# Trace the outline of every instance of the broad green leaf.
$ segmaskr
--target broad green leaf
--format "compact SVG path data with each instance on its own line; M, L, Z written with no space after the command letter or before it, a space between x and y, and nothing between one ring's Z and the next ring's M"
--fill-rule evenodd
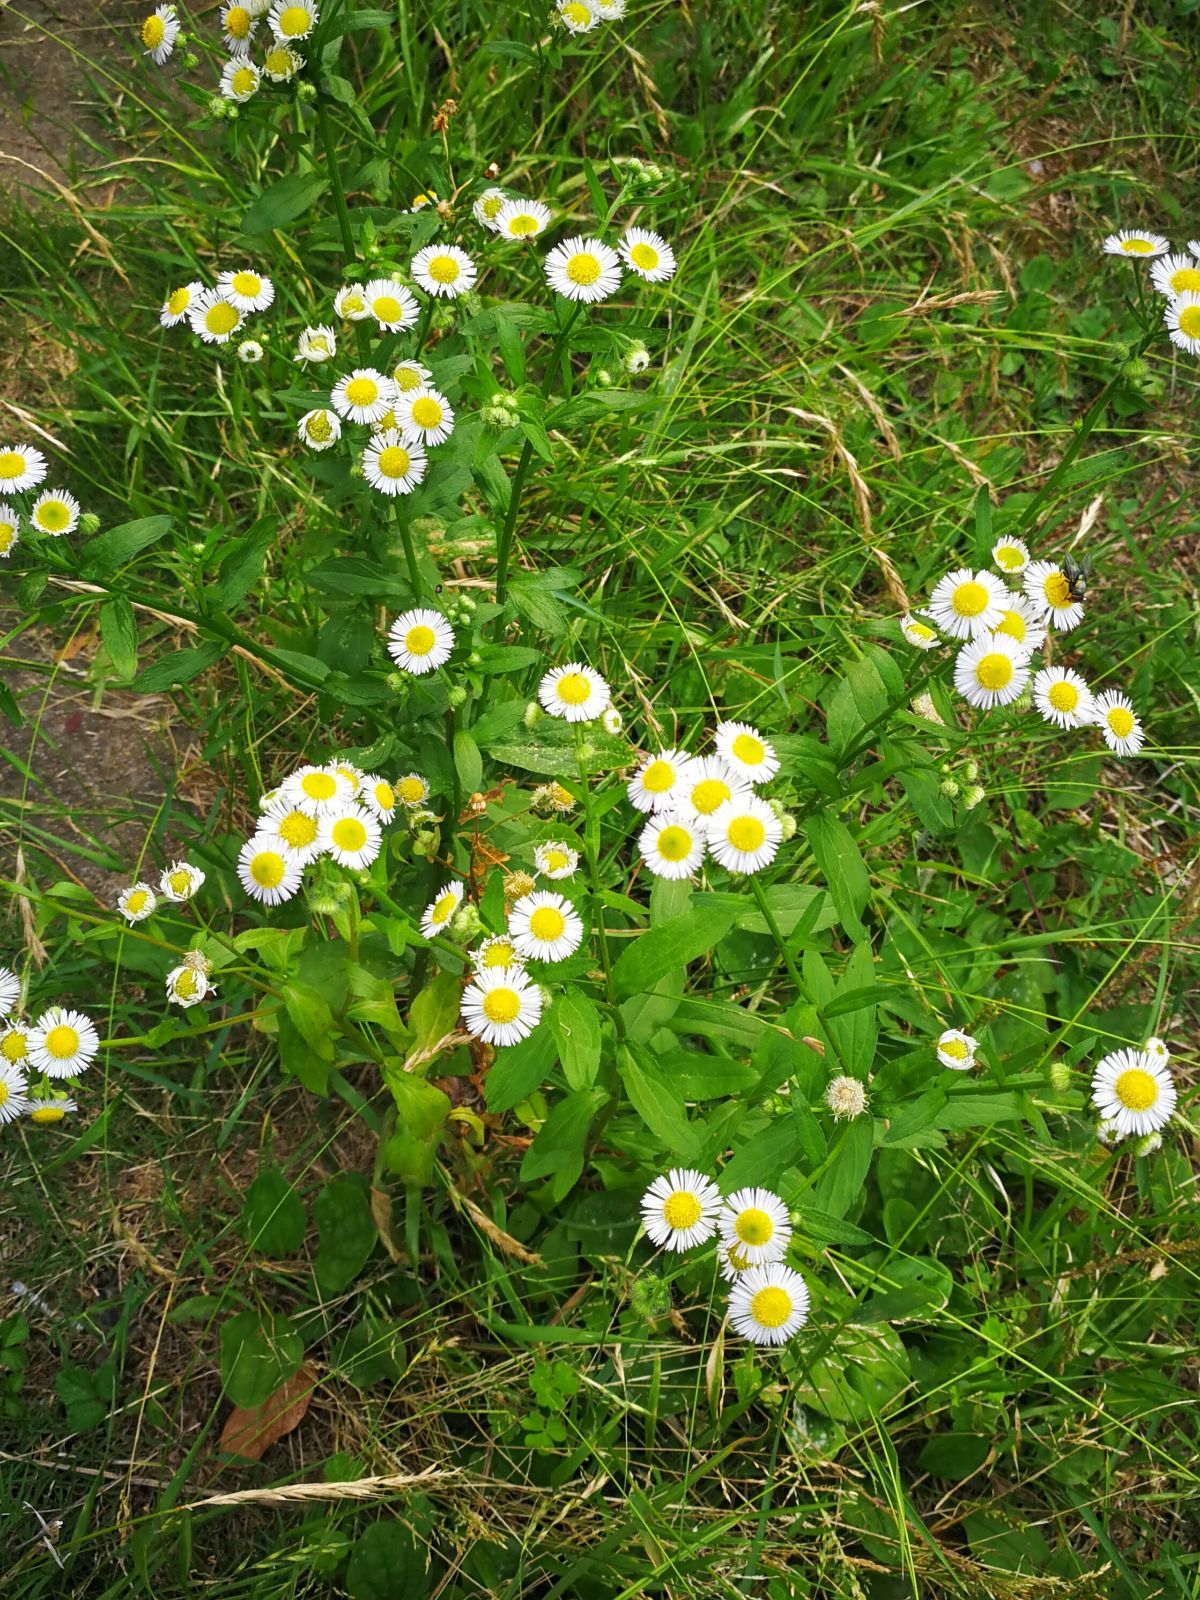
M567 987L557 998L550 1012L549 1020L557 1042L560 1062L569 1088L576 1090L588 1089L595 1083L600 1065L601 1031L599 1014L591 1000L575 988Z
M302 215L327 188L327 180L317 173L292 173L279 180L262 192L245 213L242 224L243 232L252 235L266 234L291 222Z
M549 1076L555 1062L555 1036L552 1029L542 1024L517 1045L499 1049L485 1079L485 1097L489 1111L498 1112L509 1110L541 1086Z
M245 1309L222 1325L220 1336L220 1368L225 1393L234 1405L249 1409L260 1406L289 1378L299 1370L304 1354L303 1342L287 1317Z
M842 821L824 812L816 812L805 823L806 835L818 867L828 886L841 923L847 934L857 942L866 937L861 918L870 894L870 880L867 868L853 836Z
M142 671L132 682L131 689L144 694L160 693L187 683L214 666L228 654L228 647L224 642L212 641L202 645L178 651L160 659Z
M471 733L463 729L457 729L454 734L453 747L455 766L464 795L469 796L481 790L483 782L483 766L479 749Z
M318 1287L324 1295L337 1295L344 1291L363 1268L375 1245L377 1234L367 1197L362 1186L350 1178L338 1177L329 1181L313 1202L313 1211L319 1238L319 1244L314 1265L314 1275Z
M307 1225L304 1203L278 1167L267 1168L254 1179L247 1190L243 1206L242 1224L248 1243L267 1256L276 1257L294 1254L303 1246Z
M308 984L295 980L285 985L282 992L287 1014L308 1046L317 1054L329 1060L333 1060L333 1021L330 1007L322 995Z
M437 1150L451 1105L450 1099L440 1088L405 1070L397 1063L385 1068L385 1079L392 1094L397 1110L394 1131L380 1144L381 1159L389 1171L409 1184L426 1185L432 1178Z
M765 1181L764 1174L771 1174L771 1183L778 1183L780 1173L794 1163L800 1147L799 1129L792 1117L778 1117L769 1122L736 1147L732 1156L722 1167L720 1178L722 1191L727 1194L740 1187Z
M593 1088L568 1094L556 1104L524 1157L520 1171L521 1182L528 1183L538 1178L551 1177L551 1192L556 1201L565 1198L582 1174L587 1134L596 1113L609 1097L603 1089Z
M234 547L222 562L217 581L212 590L213 604L222 611L232 611L238 606L261 576L266 555L275 540L277 528L277 517L270 516L260 519Z
M86 575L99 576L109 574L140 552L164 537L172 527L172 517L165 515L156 515L116 526L95 537L84 549L79 569Z
M414 1051L423 1051L453 1032L457 1023L461 1004L462 988L460 981L453 973L438 971L423 987L412 1002L408 1021L414 1035Z
M690 1124L681 1090L668 1074L661 1071L645 1050L629 1048L618 1051L618 1068L627 1096L644 1123L660 1140L667 1151L683 1159L690 1159L698 1151L703 1135L703 1126L693 1128Z
M879 1267L873 1293L853 1315L852 1320L858 1324L892 1322L902 1320L927 1320L946 1306L954 1286L953 1274L943 1264L929 1259L900 1258Z
M699 897L689 911L656 928L649 929L627 945L613 966L613 984L618 999L650 990L658 980L674 970L680 970L712 949L729 930L735 919L728 909L709 909L703 897Z
M854 1203L861 1199L873 1152L874 1124L869 1113L850 1121L830 1152L829 1163L812 1190L812 1205L836 1219L844 1217Z
M117 678L122 681L129 681L137 673L138 653L138 642L136 618L132 604L122 596L115 596L101 606L99 616L101 637Z
M346 1570L345 1584L350 1600L399 1600L423 1600L431 1591L431 1580L426 1571L425 1559L412 1535L402 1522L388 1518L370 1523L355 1541Z

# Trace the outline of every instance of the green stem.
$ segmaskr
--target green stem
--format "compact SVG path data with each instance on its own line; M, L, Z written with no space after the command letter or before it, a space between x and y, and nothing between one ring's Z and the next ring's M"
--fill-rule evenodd
M417 604L421 604L424 594L417 559L407 512L402 510L398 500L393 502L394 512L403 543L410 584Z
M598 860L599 825L593 809L590 776L583 749L584 737L583 724L576 723L575 728L576 759L583 792L584 822L584 853L593 899L595 923L601 966L604 973L607 1000L619 1041L624 1042L626 1035L624 1019L619 1006L612 975L612 960L604 918Z
M351 222L335 148L333 129L325 99L319 93L316 104L318 128L332 188L343 248L347 261L357 261L357 255Z
M760 909L787 969L789 975L799 996L807 1001L809 997L793 957L788 948L759 877L755 875L750 878L751 886Z

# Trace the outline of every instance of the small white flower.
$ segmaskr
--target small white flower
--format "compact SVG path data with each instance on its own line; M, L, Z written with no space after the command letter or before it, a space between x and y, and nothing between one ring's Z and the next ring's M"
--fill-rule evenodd
M1059 631L1070 631L1083 620L1084 610L1082 603L1073 599L1070 581L1058 563L1046 561L1030 562L1023 579L1025 593L1039 614Z
M425 804L429 797L430 789L428 781L420 774L413 772L400 777L397 781L395 787L397 798L406 809L414 809Z
M1186 292L1168 303L1164 314L1164 318L1172 343L1190 354L1200 354L1200 293Z
M956 1070L968 1070L974 1066L978 1042L975 1038L958 1029L947 1029L939 1037L936 1048L938 1061L944 1066Z
M670 246L658 233L638 228L628 228L621 242L620 254L629 269L648 282L657 283L669 280L677 269L676 259Z
M473 970L477 973L495 970L511 971L524 969L524 961L516 950L511 938L506 934L488 936L470 954Z
M619 288L621 277L619 256L610 247L599 240L576 235L556 246L547 254L544 265L545 275L550 287L562 296L575 301L594 303L608 298Z
M27 1036L28 1060L32 1068L56 1079L73 1077L87 1070L99 1050L98 1032L90 1019L80 1012L57 1006L45 1010Z
M1160 1036L1151 1036L1142 1047L1142 1051L1159 1065L1166 1066L1170 1060L1170 1051L1165 1041Z
M1173 298L1188 292L1200 292L1200 267L1191 255L1172 253L1153 262L1150 269L1151 283L1160 294Z
M342 430L341 420L334 411L323 409L316 409L308 412L300 419L297 428L297 434L301 441L314 451L323 451L332 447L340 438Z
M478 972L463 994L461 1015L464 1026L471 1035L493 1045L504 1046L515 1044L529 1035L540 1020L543 1002L541 989L520 970L496 968Z
M274 906L292 898L301 886L302 867L287 857L274 837L260 833L248 840L239 853L237 864L238 877L246 893L261 903Z
M377 774L365 774L358 798L361 804L381 822L386 823L392 821L398 800L397 787Z
M354 869L365 869L378 857L382 842L382 833L379 822L373 815L358 807L321 819L319 839L321 849L340 865Z
M1093 696L1082 676L1070 669L1055 666L1036 672L1031 685L1035 705L1047 721L1064 728L1075 728L1093 722L1095 713Z
M226 271L219 274L217 280L217 291L225 299L242 311L247 313L264 311L273 303L275 291L270 279L248 268L235 271Z
M955 664L954 681L956 689L973 707L985 709L1009 704L1019 696L1029 679L1028 653L1005 634L994 633L971 641L960 650Z
M369 313L384 331L399 331L415 325L419 312L419 306L415 297L407 287L391 279L373 279L367 283L363 292Z
M390 410L396 398L395 386L391 378L372 368L356 368L336 382L329 397L332 407L344 419L363 424L378 423Z
M553 669L543 677L539 686L539 699L544 709L551 715L572 722L588 722L600 717L611 701L611 691L604 678L582 663L570 663Z
M22 492L34 488L44 480L47 474L47 466L44 454L29 445L0 445L0 492Z
M640 811L646 812L673 808L673 798L690 758L686 751L670 748L647 756L642 761L637 771L627 784L627 792L630 802Z
M139 35L146 55L150 57L156 65L163 66L174 50L180 26L174 4L161 4L142 20Z
M556 962L566 959L579 947L583 938L583 924L571 903L561 895L548 891L535 891L516 900L509 914L508 931L518 953L527 959Z
M655 811L638 838L638 850L649 871L655 876L669 880L679 880L691 877L699 868L703 860L707 844L705 827L696 821L682 821L672 811Z
M1103 243L1103 251L1108 254L1129 256L1146 261L1168 254L1170 250L1169 240L1159 234L1125 230L1106 237Z
M260 836L271 841L272 845L290 864L303 868L320 854L320 808L294 796L286 790L277 795L263 810L260 825Z
M475 219L480 225L493 232L497 231L497 221L500 209L507 197L503 189L493 186L483 191L472 204L472 212Z
M501 237L521 241L531 240L541 234L551 223L551 213L549 207L537 200L508 199L500 206L494 224L494 229Z
M252 98L261 85L261 72L255 64L244 58L231 58L223 67L220 82L220 92L222 96L236 103L242 103Z
M189 310L195 298L204 291L204 285L198 281L192 281L173 290L161 308L159 317L160 325L165 328L176 326L187 318Z
M354 788L349 778L338 770L333 764L306 764L295 771L281 786L281 798L317 818L335 814L345 809L346 803L353 798ZM265 814L270 815L274 807L270 807Z
M846 1075L838 1075L831 1080L825 1091L825 1102L836 1120L851 1119L863 1114L867 1107L868 1099L865 1085L857 1078Z
M55 537L60 537L74 532L78 526L81 514L80 502L66 490L44 490L35 501L29 512L29 523L39 531Z
M334 298L334 308L337 315L352 321L361 321L370 317L370 313L362 286L358 284L347 284L340 288Z
M780 818L770 804L755 795L747 798L736 798L720 806L707 822L707 845L714 858L729 870L746 875L757 873L773 861L782 838L783 830Z
M744 778L719 756L692 757L687 761L676 785L671 792L672 800L680 818L707 825L721 806L735 800L742 802L752 798L753 791Z
M9 503L0 501L0 559L8 559L20 541L20 519L16 508Z
M432 371L420 363L412 360L407 360L398 364L393 371L392 376L398 395L402 396L431 385L433 377Z
M1130 700L1118 691L1109 690L1096 695L1094 700L1095 720L1109 748L1121 757L1136 756L1144 744L1144 732Z
M282 44L293 44L308 38L312 33L319 19L318 7L313 0L276 0L269 12L269 24L277 41Z
M801 1275L780 1263L772 1263L765 1266L751 1268L735 1279L729 1295L729 1318L736 1332L753 1343L763 1345L782 1345L802 1329L807 1319L810 1301L808 1289Z
M0 1124L10 1123L29 1111L30 1104L26 1075L16 1066L0 1057Z
M1010 638L1029 655L1045 643L1048 629L1040 614L1024 594L1011 593L1003 615L993 632Z
M76 1112L79 1108L73 1098L65 1095L42 1095L31 1097L28 1101L25 1113L32 1124L39 1126L55 1125L63 1121L66 1115Z
M737 1191L725 1200L718 1220L722 1242L737 1249L752 1266L780 1260L786 1252L792 1230L789 1214L782 1200L771 1191L758 1187L748 1187Z
M755 787L765 784L780 771L780 763L773 746L763 736L759 730L744 722L727 721L718 724L714 738L715 750L737 774Z
M705 1242L714 1236L721 1207L721 1196L715 1183L706 1175L690 1169L671 1169L667 1175L657 1177L646 1190L641 1201L642 1220L647 1235L654 1245L679 1253Z
M945 575L933 588L928 609L931 619L942 632L954 639L969 639L988 632L996 626L1008 602L1009 592L1000 577L981 569L958 568Z
M160 891L165 898L171 902L180 903L190 900L198 891L205 881L206 875L201 869L192 864L182 860L176 860L161 873L160 880Z
M169 971L165 982L167 1001L188 1009L201 1002L214 988L206 972L196 964L186 962Z
M1030 553L1026 544L1017 537L1005 537L998 540L992 547L992 559L996 566L1004 573L1011 576L1022 574L1030 562Z
M559 16L567 30L573 34L581 34L591 31L600 20L598 11L590 0L557 0L557 8Z
M429 246L419 251L412 261L410 270L414 281L429 295L456 298L473 287L477 278L477 268L469 255L456 246L440 244Z
M639 342L630 347L624 358L624 365L627 372L633 376L638 376L650 366L650 355L645 345Z
M151 885L140 881L122 891L117 902L118 910L131 926L146 919L155 911L156 897Z
M626 8L626 0L589 0L602 20L616 20L624 16Z
M1105 1056L1095 1067L1092 1082L1092 1100L1103 1119L1114 1121L1120 1136L1151 1134L1170 1121L1176 1105L1176 1090L1168 1067L1145 1052L1123 1049Z
M393 409L400 432L405 441L426 448L432 448L449 438L453 430L455 417L454 412L444 395L429 386L401 394L397 399Z
M534 858L537 869L546 878L554 881L568 879L574 875L579 863L579 852L562 840L539 844L535 849Z
M363 453L363 472L367 482L378 491L390 497L413 492L423 480L428 468L428 457L418 444L405 440L397 430L390 429L372 436Z
M900 625L901 631L906 641L920 650L927 651L936 648L941 641L934 627L920 617L907 613L901 618Z
M312 364L321 364L335 357L337 349L336 331L331 326L322 324L305 328L298 341L295 361Z
M601 715L601 726L605 732L614 737L620 734L624 726L622 714L614 707L610 705Z
M0 1018L8 1018L19 1000L21 985L17 974L8 966L0 966Z
M464 894L464 889L461 883L453 881L446 884L435 899L425 908L420 924L420 931L427 938L432 938L446 927L462 902Z
M421 675L435 670L448 660L454 645L454 631L443 615L428 608L416 608L403 613L395 619L389 632L388 648L393 660L402 670Z
M212 289L203 289L192 301L188 315L191 328L206 343L225 344L240 330L244 321L244 313L229 301Z

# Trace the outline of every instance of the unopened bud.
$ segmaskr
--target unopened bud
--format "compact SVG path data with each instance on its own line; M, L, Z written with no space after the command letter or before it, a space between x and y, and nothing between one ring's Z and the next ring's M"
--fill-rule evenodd
M544 714L543 709L537 701L531 701L527 704L523 717L523 725L528 730L532 730L541 720Z
M1135 1155L1142 1157L1147 1157L1162 1149L1163 1140L1160 1132L1154 1131L1144 1136L1137 1141L1134 1147Z
M97 514L89 512L83 514L80 519L79 526L80 533L86 536L94 535L99 529L102 520Z
M962 796L964 807L969 811L975 808L985 797L985 791L983 787L977 784L968 786L963 792Z
M1065 1062L1053 1062L1049 1070L1049 1085L1056 1094L1063 1094L1069 1089L1071 1080L1071 1071Z
M939 783L939 792L945 797L949 799L954 799L960 794L960 787L957 781L952 777L946 777Z
M462 706L468 697L466 689L459 685L452 685L448 690L448 703L453 710Z
M594 380L597 386L603 388L613 387L613 378L611 372L607 369L602 368L596 370L594 374Z
M310 81L303 80L297 86L296 95L298 100L305 103L313 103L317 98L317 89Z
M458 942L467 943L483 930L483 924L477 907L472 902L464 902L452 918L450 924L450 934Z

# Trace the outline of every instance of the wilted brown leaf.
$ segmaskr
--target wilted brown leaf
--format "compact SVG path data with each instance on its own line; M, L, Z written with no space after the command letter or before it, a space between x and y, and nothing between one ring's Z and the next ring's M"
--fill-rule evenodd
M306 1363L260 1406L248 1409L234 1408L227 1419L219 1441L219 1449L249 1461L258 1461L269 1447L297 1427L308 1410L317 1379L315 1368Z

